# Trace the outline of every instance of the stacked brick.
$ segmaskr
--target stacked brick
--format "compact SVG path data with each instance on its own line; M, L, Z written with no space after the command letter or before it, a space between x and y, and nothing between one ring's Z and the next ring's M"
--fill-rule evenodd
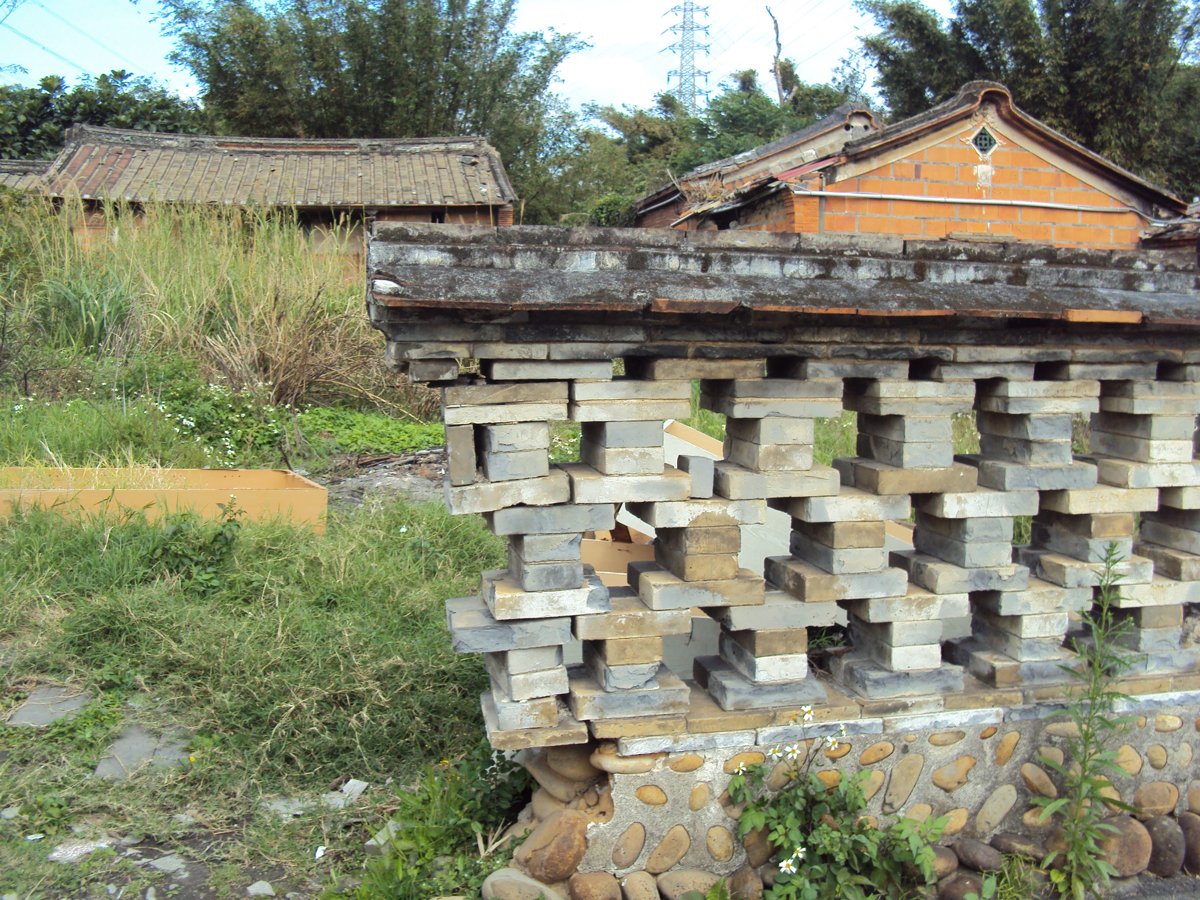
M1137 667L1152 671L1176 671L1194 667L1191 653L1181 651L1184 604L1200 601L1200 543L1197 539L1200 519L1196 504L1200 486L1200 462L1195 461L1196 416L1200 411L1200 366L1163 365L1159 367L1143 367L1126 379L1103 383L1099 412L1092 416L1092 448L1102 481L1134 492L1157 493L1157 506L1146 497L1136 544L1131 527L1128 540L1135 561L1143 559L1153 567L1152 577L1121 580L1121 615L1132 622L1125 641L1139 653ZM1124 551L1126 542L1122 540L1118 549Z
M837 494L838 482L835 470L813 464L814 419L840 413L842 383L839 377L815 377L798 362L765 377L743 377L749 373L709 371L702 383L701 403L726 416L725 459L715 465L714 494L729 505L746 504L764 518L767 500ZM825 701L824 689L808 675L807 628L839 622L839 611L833 606L812 606L751 575L763 593L757 603L700 604L720 626L719 655L697 658L693 675L726 711L798 706ZM688 532L703 535L715 530L692 528ZM667 533L669 546L680 540Z
M852 649L833 661L833 677L868 701L952 693L963 686L963 670L996 687L1062 682L1072 616L1088 608L1109 546L1121 557L1119 615L1133 622L1128 642L1147 670L1177 671L1193 664L1180 648L1185 604L1200 602L1200 464L1194 457L1200 391L1193 366L1062 363L923 364L860 359L788 360L653 359L630 362L630 377L613 378L609 361L495 360L441 388L449 447L445 501L455 513L484 513L492 531L508 539L507 568L483 572L479 595L447 602L455 649L483 654L492 689L484 698L485 719L496 746L549 746L595 738L630 739L688 731L697 701L694 689L664 665L664 640L689 634L697 607L719 624L718 655L697 658L692 677L728 714L826 703L827 691L808 669L808 628L848 624ZM606 588L580 557L582 534L612 528L620 503L655 530L655 561L630 564L628 588ZM663 420L688 416L693 379L700 379L702 403L728 419L723 461L683 456L673 468L663 461ZM791 516L789 555L765 560L765 579L740 566L742 527L764 523L768 505ZM815 419L837 415L844 406L858 413L857 458L814 465ZM581 423L580 463L550 464L551 420ZM976 406L981 453L957 460L953 453L954 415ZM1091 412L1094 457L1077 461L1072 452L1073 418ZM1015 518L1032 517L1031 546L1013 548ZM897 549L898 527L913 514L912 549ZM582 645L582 665L567 667L563 648L574 640Z
M908 495L975 489L975 471L954 461L953 416L970 410L975 384L968 378L949 378L936 366L928 378L910 379L908 362L865 362L847 370L845 405L858 413L857 458L834 460L845 485L879 497L881 517L898 518L883 499L903 497L907 508ZM835 671L840 680L862 695L873 698L951 691L963 685L962 667L942 662L942 641L957 636L968 613L966 590L945 578L926 577L929 567L942 565L924 552L888 552L882 533L873 539L870 559L883 578L900 578L899 590L872 595L859 589L845 599L850 609L854 653L838 660ZM941 549L941 538L930 539L928 549Z

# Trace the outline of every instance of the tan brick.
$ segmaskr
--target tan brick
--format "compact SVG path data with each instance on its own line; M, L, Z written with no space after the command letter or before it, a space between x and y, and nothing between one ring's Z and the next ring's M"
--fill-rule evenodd
M729 633L732 638L755 657L805 653L808 645L807 628L775 629L755 631L734 631Z
M658 636L622 639L599 640L597 648L600 655L608 665L633 665L661 661L663 657L663 638Z

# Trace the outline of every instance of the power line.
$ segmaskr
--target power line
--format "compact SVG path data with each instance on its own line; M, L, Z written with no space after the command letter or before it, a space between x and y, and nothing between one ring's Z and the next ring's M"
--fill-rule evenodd
M135 69L139 68L138 64L134 62L117 50L104 43L92 34L61 15L38 0L29 0L35 5L89 41Z
M49 55L74 68L85 75L89 74L87 69L62 55L22 32L6 22L0 22L0 26L10 31Z

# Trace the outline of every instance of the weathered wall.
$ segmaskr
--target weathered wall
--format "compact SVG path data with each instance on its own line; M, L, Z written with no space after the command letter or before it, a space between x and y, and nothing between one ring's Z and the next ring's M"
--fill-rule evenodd
M508 568L482 574L479 595L447 601L448 625L456 650L482 653L493 684L482 705L493 744L518 751L541 787L528 813L541 824L516 858L528 872L554 884L577 872L660 880L689 867L736 875L750 893L772 869L761 835L735 840L738 812L722 793L738 763L845 728L844 744L821 762L830 779L869 769L872 815L950 816L950 838L1041 829L1029 814L1032 797L1060 788L1037 758L1062 751L1063 723L1052 719L1070 697L1071 638L1093 602L1104 548L1117 544L1123 579L1117 615L1129 622L1134 671L1121 683L1142 718L1122 740L1123 775L1113 786L1147 818L1200 804L1195 757L1200 656L1184 618L1200 598L1200 465L1196 432L1200 401L1199 300L1195 267L1148 255L801 240L794 237L526 229L493 232L397 228L379 233L369 249L371 319L388 337L390 359L441 388L449 457L445 500L454 513L480 513L510 544ZM581 559L580 537L611 526L620 505L656 531L655 561L630 564L628 588L606 588ZM726 416L725 460L663 463L662 423L691 414L692 381L699 381L701 405ZM789 553L763 560L764 576L738 566L742 525L762 522L769 506L791 517ZM857 414L856 455L823 467L813 457L815 422L846 410ZM665 666L664 642L690 634L694 616L710 617L720 628L719 650L679 673ZM807 650L810 629L847 625L850 647L817 666ZM580 461L550 465L551 421L581 424ZM975 421L981 453L955 457L953 431ZM1091 420L1091 454L1075 452L1075 417ZM1032 517L1029 544L1014 543L1018 517ZM459 370L464 355L481 360L477 375Z

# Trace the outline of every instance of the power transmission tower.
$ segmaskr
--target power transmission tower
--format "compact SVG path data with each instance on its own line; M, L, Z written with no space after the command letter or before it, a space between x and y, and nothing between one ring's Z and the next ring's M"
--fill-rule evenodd
M676 95L690 114L695 115L698 110L697 97L707 96L708 90L697 88L697 80L702 78L706 85L709 72L696 69L695 58L697 53L708 54L709 45L696 43L696 34L701 33L707 37L709 29L707 25L697 24L696 15L707 16L708 8L698 6L691 0L683 0L664 15L678 14L681 20L663 31L677 35L678 40L663 50L677 53L679 60L678 68L668 72L668 80L677 79Z

